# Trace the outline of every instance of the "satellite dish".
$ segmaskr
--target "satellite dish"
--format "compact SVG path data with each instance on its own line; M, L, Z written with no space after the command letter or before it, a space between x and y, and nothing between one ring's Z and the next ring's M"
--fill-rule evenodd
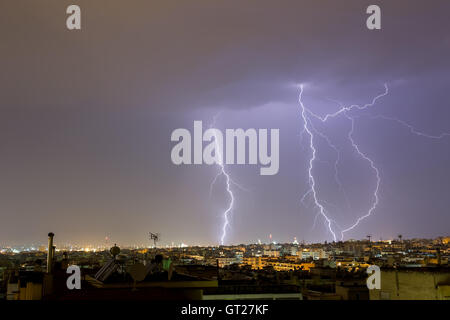
M142 281L145 279L147 272L145 266L141 263L136 263L128 268L128 272L131 276L133 279L133 280L137 282Z
M115 245L110 249L110 253L114 256L112 257L116 257L120 252L120 248Z

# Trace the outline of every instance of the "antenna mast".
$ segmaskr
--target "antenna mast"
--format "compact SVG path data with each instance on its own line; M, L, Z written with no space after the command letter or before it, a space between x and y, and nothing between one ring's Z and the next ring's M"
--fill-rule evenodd
M156 243L159 241L160 235L159 233L154 233L150 232L149 234L150 236L150 240L153 240L154 244L154 248L156 248Z

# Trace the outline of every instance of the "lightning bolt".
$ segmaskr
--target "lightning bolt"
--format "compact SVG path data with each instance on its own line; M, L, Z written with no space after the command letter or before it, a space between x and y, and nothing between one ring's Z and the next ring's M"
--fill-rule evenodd
M419 131L414 127L410 124L402 120L395 118L389 117L382 115L378 115L376 116L372 116L372 119L382 119L396 122L409 129L410 132L415 135L431 139L435 139L439 140L446 137L450 137L450 133L445 132L438 135L433 135L429 134Z
M371 215L376 208L378 204L379 200L378 192L381 181L379 169L375 165L373 160L369 158L366 154L361 151L359 146L355 142L353 138L354 128L354 118L350 117L349 115L345 114L346 118L351 121L351 129L348 134L348 138L350 141L354 149L358 154L358 155L369 163L371 168L374 172L376 177L376 186L373 195L374 200L370 208L367 213L358 218L354 224L348 228L341 231L341 239L345 238L344 237L344 233L349 231L353 229L363 220Z
M374 106L377 100L389 94L388 84L384 83L384 92L374 97L371 102L361 106L357 105L344 106L340 103L340 107L336 112L327 114L322 117L313 112L302 103L303 85L300 86L299 102L301 109L301 116L303 120L303 127L301 133L302 137L305 133L309 135L309 146L312 152L309 161L308 171L309 179L309 190L302 196L301 201L303 203L306 197L311 195L318 210L314 220L314 226L319 215L323 216L330 232L336 242L336 234L332 227L333 222L341 231L341 240L343 240L345 233L355 228L375 211L379 203L379 192L381 181L380 172L375 163L366 153L362 151L360 146L355 142L354 138L355 116L352 115L352 111L361 111ZM373 200L368 211L356 219L352 225L343 230L334 220L329 217L325 208L326 201L318 199L316 181L314 175L314 163L317 159L316 155L317 151L315 144L315 134L325 140L330 148L336 151L337 157L334 164L335 173L334 177L337 184L342 191L347 200L345 192L339 179L338 166L340 159L340 151L326 135L316 129L312 121L312 117L324 124L330 119L338 117L342 116L350 121L350 129L347 135L347 138L353 149L358 155L362 159L367 162L374 173L376 182L373 194ZM442 133L438 135L432 135L420 131L410 124L400 119L389 117L382 115L372 116L372 119L382 119L396 122L409 130L412 134L431 139L441 139L445 137L450 137L450 133Z
M227 171L223 159L223 151L217 143L217 135L215 130L214 132L215 152L217 152L218 158L217 165L219 169L218 173L216 175L212 181L210 185L210 196L212 193L213 188L217 181L220 176L224 176L225 178L226 191L229 197L229 201L228 206L222 215L223 219L222 233L220 241L221 245L224 245L225 240L228 228L230 223L229 220L229 215L232 213L235 201L234 194L231 187L232 184L245 191L249 191L243 187L232 179L230 175ZM214 117L210 128L213 128L220 113Z
M298 98L301 109L301 115L304 124L303 129L303 133L306 133L309 137L309 146L312 152L309 161L308 173L309 177L309 183L310 189L302 198L304 200L305 196L311 194L313 198L315 206L319 209L319 214L323 216L327 223L329 230L333 237L334 241L336 241L336 235L332 228L332 221L327 215L326 209L319 199L317 195L316 184L315 178L313 172L313 166L316 159L316 149L314 143L314 136L311 129L310 125L310 121L307 115L307 110L303 103L302 99L303 89L303 85L300 86L299 100Z

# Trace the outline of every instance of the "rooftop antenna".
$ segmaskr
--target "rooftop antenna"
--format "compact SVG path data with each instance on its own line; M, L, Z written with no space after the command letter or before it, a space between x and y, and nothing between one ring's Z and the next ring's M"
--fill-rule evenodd
M160 235L159 233L154 233L150 232L149 235L150 233L150 240L153 240L154 244L155 249L156 247L156 243L159 241Z

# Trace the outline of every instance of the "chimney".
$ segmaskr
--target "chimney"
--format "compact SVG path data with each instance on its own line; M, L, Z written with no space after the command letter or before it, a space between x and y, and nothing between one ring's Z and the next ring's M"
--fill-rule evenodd
M48 246L47 265L47 273L50 274L52 273L52 269L54 256L54 250L53 241L54 233L50 232L48 235Z

